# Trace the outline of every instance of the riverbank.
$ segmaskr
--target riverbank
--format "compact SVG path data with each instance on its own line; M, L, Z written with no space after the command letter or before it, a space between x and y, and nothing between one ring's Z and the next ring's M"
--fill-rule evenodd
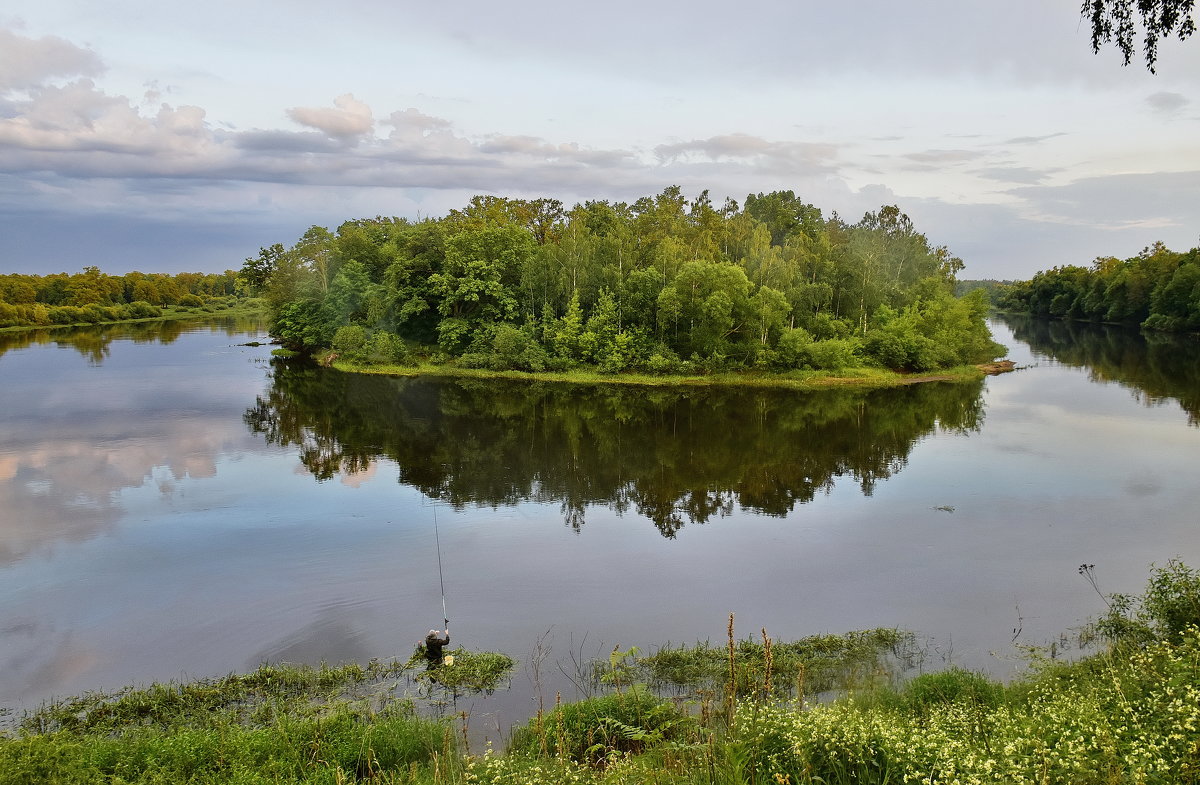
M212 317L241 317L260 316L265 319L270 316L265 302L257 298L236 300L232 304L216 301L204 305L190 306L164 306L160 314L152 316L93 321L74 321L67 323L28 324L13 326L0 327L0 334L24 332L34 330L52 330L85 327L99 327L122 324L140 324L171 321L202 319Z
M761 372L722 372L710 374L672 375L656 375L633 373L606 374L595 370L582 369L560 372L499 371L423 362L413 365L366 365L348 362L327 354L317 360L323 365L348 373L408 377L425 376L476 379L499 379L589 385L622 385L652 387L706 387L710 386L810 390L837 388L878 389L930 382L960 382L977 381L987 375L994 375L1015 370L1015 364L1006 360L983 364L959 366L930 374L908 374L874 368L854 368L836 372L821 371Z
M160 685L59 701L22 717L19 732L0 737L0 785L39 782L203 783L249 785L316 783L539 785L543 783L692 785L946 782L1077 783L1193 782L1200 771L1200 627L1200 573L1174 562L1154 570L1145 595L1111 611L1090 629L1108 637L1108 650L1073 662L1056 661L1051 652L1031 651L1027 675L1007 685L955 667L898 682L871 652L903 642L904 634L883 630L785 643L769 639L734 641L731 615L727 645L665 648L649 657L617 649L592 672L593 696L538 708L534 717L482 749L470 748L470 710L430 719L391 681L414 661L316 668L265 666L250 674L182 685ZM848 666L840 698L824 702L813 677L822 658ZM666 699L650 683L657 672L697 688Z

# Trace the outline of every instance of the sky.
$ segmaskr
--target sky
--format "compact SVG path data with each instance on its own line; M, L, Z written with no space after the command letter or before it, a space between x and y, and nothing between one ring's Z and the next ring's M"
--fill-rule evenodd
M1158 240L1179 251L1200 245L1200 37L1161 43L1156 75L1137 60L1125 68L1115 47L1093 54L1077 0L863 0L853 3L639 0L418 3L407 0L142 2L131 0L7 0L0 10L0 272L75 272L90 264L110 273L236 270L263 245L294 243L307 227L375 216L438 217L479 195L630 202L678 184L689 197L708 189L714 202L782 188L850 222L883 205L898 204L930 240L965 260L964 278L1023 278L1057 265L1086 265L1099 256L1131 257Z

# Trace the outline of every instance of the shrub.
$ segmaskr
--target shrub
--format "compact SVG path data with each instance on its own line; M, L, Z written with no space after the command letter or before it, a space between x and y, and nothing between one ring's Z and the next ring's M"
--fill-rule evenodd
M496 325L492 340L493 358L492 367L499 369L511 369L537 372L545 369L549 358L547 352L529 332L507 324Z
M366 343L368 335L366 328L361 325L346 325L337 329L332 339L331 346L334 350L352 359L358 356L362 351Z
M1097 624L1098 630L1112 640L1144 643L1156 640L1165 640L1172 643L1179 643L1191 626L1200 626L1200 573L1177 560L1170 560L1166 566L1153 568L1145 593L1141 597L1119 594L1109 595L1110 611ZM1082 574L1086 566L1079 568Z
M595 697L559 706L540 719L536 718L514 732L510 749L534 755L544 752L568 756L577 762L597 764L613 753L639 753L649 744L678 737L691 721L675 706L658 698L643 686L635 686L623 692Z
M860 345L856 339L827 339L813 342L809 349L809 361L812 367L819 370L840 370L857 364L856 355Z
M124 308L127 318L137 319L158 317L162 315L162 309L145 301L135 301L130 303Z
M204 306L204 302L202 298L193 294L188 294L181 297L178 302L179 306L192 308Z
M1004 687L979 673L956 667L952 667L943 671L923 674L915 678L906 685L902 694L903 703L907 709L919 714L927 714L932 707L947 703L962 702L993 709L1003 701Z
M396 335L384 330L378 330L373 334L364 347L363 352L367 361L376 364L412 364L412 355L403 339Z

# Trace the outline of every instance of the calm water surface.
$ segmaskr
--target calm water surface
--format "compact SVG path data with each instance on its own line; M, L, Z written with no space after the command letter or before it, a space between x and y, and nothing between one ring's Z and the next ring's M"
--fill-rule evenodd
M539 642L563 663L622 647L723 638L729 612L747 637L764 627L777 639L890 625L919 632L934 665L949 661L1006 676L1022 666L1017 644L1047 645L1103 608L1076 568L1091 562L1103 592L1139 592L1150 564L1178 557L1199 566L1200 348L1189 340L1146 341L1125 331L1016 321L993 329L1023 370L972 384L929 384L877 392L661 391L358 377L271 361L260 326L239 323L0 335L0 706L31 706L52 695L251 669L264 661L321 662L404 656L442 614L434 522L440 539L452 636L468 648L506 651L526 663ZM526 671L478 709L499 729L529 713L535 691ZM542 666L543 689L572 697L572 686L556 667Z

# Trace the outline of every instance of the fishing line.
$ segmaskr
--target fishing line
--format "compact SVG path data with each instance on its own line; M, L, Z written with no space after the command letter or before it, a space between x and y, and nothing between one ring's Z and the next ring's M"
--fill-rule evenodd
M448 620L447 615L441 550L436 511L436 505L433 505L433 517L435 528L435 541L437 546L437 550L439 573L439 580L443 610L443 614L444 622L448 629Z

